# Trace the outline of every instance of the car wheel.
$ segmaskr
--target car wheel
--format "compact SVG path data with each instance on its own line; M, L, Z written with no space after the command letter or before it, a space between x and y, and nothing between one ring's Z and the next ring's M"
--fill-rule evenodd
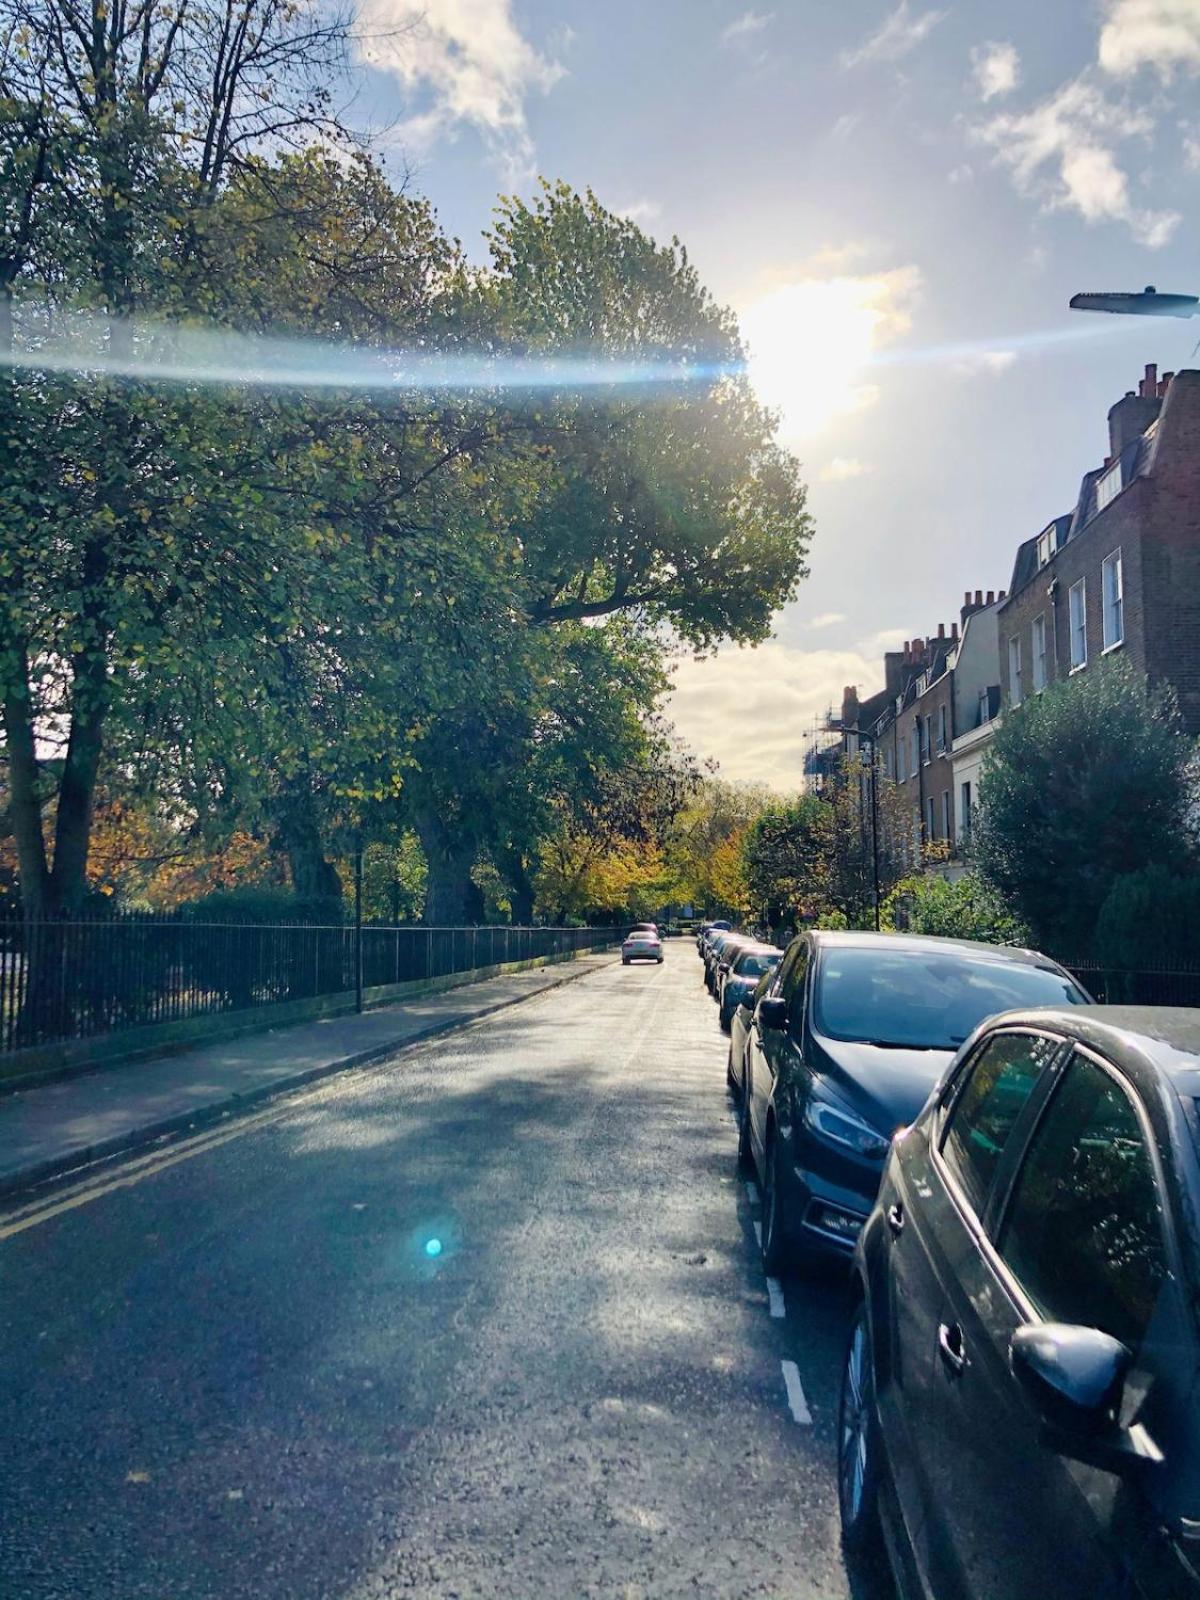
M739 1168L745 1175L753 1175L754 1169L750 1125L750 1098L748 1082L744 1077L738 1115L738 1139L737 1152Z
M728 1010L722 1003L719 1014L719 1025L722 1031L726 1033L731 1033L731 1018Z
M630 965L630 959L623 957L622 960L622 965L626 966Z
M782 1211L783 1204L779 1179L779 1142L773 1137L767 1147L762 1198L762 1234L761 1251L764 1268L769 1275L777 1276L793 1263L793 1254L787 1240Z
M849 1554L875 1553L880 1543L879 1506L879 1456L873 1359L867 1303L860 1300L853 1317L843 1371L838 1424L838 1490L843 1542Z
M726 1074L727 1087L732 1091L736 1093L737 1087L733 1072L733 1051L731 1042L727 1055Z

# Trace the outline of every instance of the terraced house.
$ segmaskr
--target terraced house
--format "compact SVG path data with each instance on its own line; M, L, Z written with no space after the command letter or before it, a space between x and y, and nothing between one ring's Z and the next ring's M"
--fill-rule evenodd
M1013 708L1051 683L1087 671L1096 661L1118 651L1127 655L1137 670L1176 689L1186 731L1200 735L1200 371L1158 375L1149 365L1136 391L1129 391L1108 413L1109 449L1103 464L1084 475L1075 507L1019 546L1008 599L997 613L1003 709Z

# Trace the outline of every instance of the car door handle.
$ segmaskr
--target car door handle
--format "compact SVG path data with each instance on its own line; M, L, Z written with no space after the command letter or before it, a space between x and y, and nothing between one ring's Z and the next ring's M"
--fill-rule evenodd
M944 1364L954 1375L961 1375L968 1363L963 1344L962 1330L959 1324L948 1325L942 1322L938 1329L938 1350Z
M899 1204L894 1204L886 1211L886 1221L893 1236L898 1238L903 1230L905 1222L903 1210Z

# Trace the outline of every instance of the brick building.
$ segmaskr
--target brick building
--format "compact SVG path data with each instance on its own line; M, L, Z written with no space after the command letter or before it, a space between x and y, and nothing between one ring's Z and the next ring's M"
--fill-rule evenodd
M1083 672L1100 658L1119 651L1152 680L1174 686L1187 732L1200 735L1200 371L1162 377L1149 365L1137 391L1128 393L1109 411L1109 451L1103 465L1085 474L1075 507L1018 548L1009 598L998 610L998 638L1003 706L1007 710L1052 682Z

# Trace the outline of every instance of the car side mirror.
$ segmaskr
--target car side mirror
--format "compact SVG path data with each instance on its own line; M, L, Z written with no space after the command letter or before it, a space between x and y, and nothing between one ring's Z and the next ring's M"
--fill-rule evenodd
M1124 1378L1131 1360L1129 1350L1119 1341L1097 1329L1064 1324L1026 1324L1013 1333L1010 1350L1013 1373L1048 1424L1067 1433L1092 1437L1114 1427Z
M780 997L768 997L760 1001L758 1007L758 1018L763 1028L781 1031L787 1027L788 1003Z
M723 974L727 974L730 970L729 963L725 962L718 963L718 971Z

